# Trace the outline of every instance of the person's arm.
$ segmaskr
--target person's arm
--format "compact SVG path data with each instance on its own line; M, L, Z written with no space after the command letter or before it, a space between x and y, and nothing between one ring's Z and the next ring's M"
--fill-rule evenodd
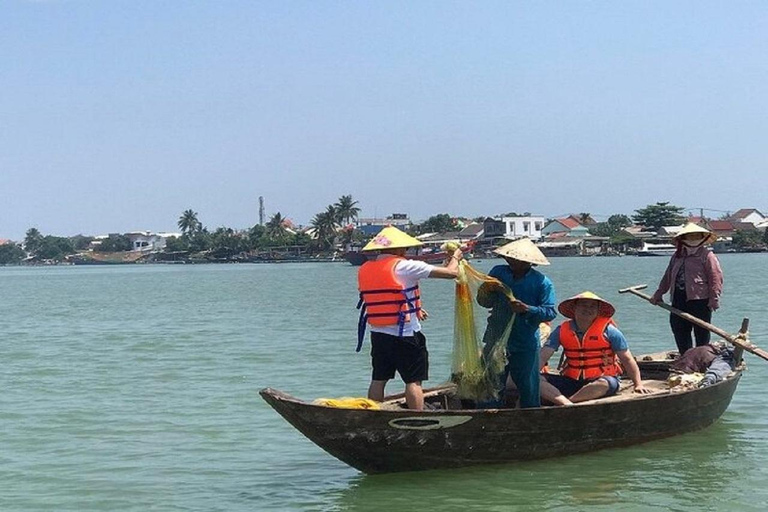
M617 352L615 352L630 379L633 381L634 387L634 392L644 394L652 392L643 386L640 370L636 362L629 349Z
M542 347L540 351L540 364L539 369L543 368L548 362L551 357L560 347L559 336L560 330L560 326L557 326L550 334L546 343Z
M655 292L652 296L650 302L655 305L663 301L663 295L670 289L671 281L671 269L675 260L675 256L672 256L669 263Z
M555 349L547 345L546 345L541 348L540 353L540 358L539 369L540 369L547 365L549 360L554 353Z
M445 266L435 266L427 277L432 278L453 279L457 277L458 273L459 262L462 258L462 253L461 249L456 249L448 260Z
M719 300L722 293L723 281L723 273L718 259L714 253L709 251L705 263L705 271L707 275L709 291L709 295L708 306L710 310L716 310L719 308L720 304Z
M513 311L526 314L529 321L537 324L553 320L557 314L555 307L556 301L554 287L551 281L547 278L544 278L540 290L538 305L527 305L521 302L513 303ZM514 309L517 304L518 310Z

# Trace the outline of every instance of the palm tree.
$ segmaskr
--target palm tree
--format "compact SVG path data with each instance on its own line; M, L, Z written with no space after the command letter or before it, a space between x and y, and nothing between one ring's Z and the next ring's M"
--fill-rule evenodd
M360 210L357 206L358 202L353 200L352 195L342 195L334 206L338 222L347 224L358 217Z
M266 224L266 231L268 237L274 239L282 237L286 232L284 224L286 220L286 218L282 216L280 212L275 213Z
M190 235L195 232L199 231L202 227L202 224L198 221L197 213L191 209L188 209L183 212L178 221L177 225L182 231L183 235Z
M331 246L337 230L338 225L337 220L337 210L332 206L328 206L325 212L323 212L316 214L312 221L312 227L314 228L317 239L322 248L327 248Z

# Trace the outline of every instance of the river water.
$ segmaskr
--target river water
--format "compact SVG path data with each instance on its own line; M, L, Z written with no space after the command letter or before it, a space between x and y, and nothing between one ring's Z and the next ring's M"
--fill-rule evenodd
M365 395L369 376L368 344L356 355L356 269L344 263L319 264L0 268L0 511L120 511L403 510L700 511L704 510L763 511L768 507L768 400L760 384L768 379L768 363L747 354L749 367L727 412L717 424L698 432L633 447L531 463L406 474L366 476L331 457L303 437L259 399L258 390L269 385L303 398ZM674 348L666 313L635 297L616 293L619 288L641 283L656 284L668 259L623 257L619 258L557 258L544 271L554 280L559 300L589 288L617 305L617 320L635 354ZM722 308L712 321L732 333L749 316L752 342L768 348L768 322L764 316L768 286L768 254L722 254L726 282ZM453 288L451 281L429 280L423 283L424 304L432 316L424 325L430 348L432 386L450 376ZM474 264L486 272L495 261L485 260ZM393 381L387 391L398 392L403 385Z

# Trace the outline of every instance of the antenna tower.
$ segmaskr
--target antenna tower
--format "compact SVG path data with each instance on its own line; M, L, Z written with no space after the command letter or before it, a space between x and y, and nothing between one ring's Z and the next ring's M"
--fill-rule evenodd
M259 225L263 226L264 224L264 200L263 196L259 196Z

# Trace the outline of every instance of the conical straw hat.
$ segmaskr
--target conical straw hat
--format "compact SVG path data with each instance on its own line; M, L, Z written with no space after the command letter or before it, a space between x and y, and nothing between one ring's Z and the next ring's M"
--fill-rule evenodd
M574 311L577 300L586 299L598 301L600 305L598 316L611 318L614 314L616 309L611 304L594 293L589 291L585 291L577 295L562 301L558 307L559 312L564 316L570 318L574 318Z
M415 238L392 226L388 226L381 230L361 251L370 251L391 249L413 247L420 246L424 244Z
M707 235L704 240L704 243L712 243L717 240L717 235L703 227L700 226L694 223L687 223L673 238L678 239L687 234L697 233L701 233Z
M541 251L534 244L529 238L523 238L504 245L492 251L501 256L538 265L549 265L550 263Z

